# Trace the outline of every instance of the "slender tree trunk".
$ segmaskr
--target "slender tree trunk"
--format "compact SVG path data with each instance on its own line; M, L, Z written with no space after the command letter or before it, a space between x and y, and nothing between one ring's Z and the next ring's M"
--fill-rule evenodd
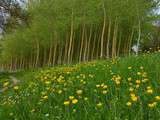
M134 32L134 28L132 28L131 37L130 35L129 44L129 49L128 47L129 51L129 57L131 54L131 49L132 43Z
M85 31L85 41L84 50L83 61L86 61L87 55L87 50L88 42L87 31Z
M85 23L83 24L82 33L82 37L80 47L80 51L79 58L79 62L81 62L82 58L83 47L84 43L85 31Z
M73 10L72 8L71 21L71 25L70 38L69 46L68 51L68 61L67 59L68 65L70 63L71 55L72 44L73 38L73 31L74 27L73 29L74 23L73 22L73 18L74 12L73 14Z
M37 53L36 58L35 67L38 67L39 61L40 49L39 41L36 39L36 43L37 49L36 47L37 50L37 52L36 55Z
M97 34L95 32L94 37L94 39L92 51L91 56L91 60L95 59L94 58L95 49L96 43Z
M139 52L140 41L141 37L141 23L139 19L138 28L138 32L139 30L138 34L138 38L137 43L138 51L136 53L137 56Z
M122 37L122 32L120 32L118 45L117 55L119 58L120 54L121 43Z
M110 48L109 50L110 42L111 30L111 24L112 26L111 20L109 20L108 31L107 44L107 52L106 50L107 54L107 58L109 58L110 54Z
M103 2L103 6L104 18L103 25L101 37L101 45L100 58L103 58L104 54L103 56L104 48L104 37L106 25L106 12L105 7Z
M87 62L89 60L90 56L90 51L91 47L90 49L91 44L90 46L91 42L92 34L92 25L90 28L90 32L88 44L87 49Z

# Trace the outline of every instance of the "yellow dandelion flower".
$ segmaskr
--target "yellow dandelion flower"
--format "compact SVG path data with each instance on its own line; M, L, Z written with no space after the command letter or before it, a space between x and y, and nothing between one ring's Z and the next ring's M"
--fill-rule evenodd
M18 90L20 88L18 86L14 86L14 90Z
M129 91L132 92L135 90L131 87L130 89L129 87Z
M132 80L131 76L129 79L128 77L128 81L131 81Z
M67 106L71 103L68 101L64 101L64 103L63 104Z
M77 104L78 103L78 99L73 99L72 102L73 104Z
M69 96L69 99L72 100L74 99L74 96Z
M108 91L104 90L103 89L102 94L107 94L107 92Z
M136 102L138 99L136 96L133 96L131 97L132 101Z
M141 75L142 73L141 72L137 72L137 75Z
M5 82L3 85L3 87L5 87L9 85L9 82Z
M75 92L79 95L80 95L84 92L82 90L78 90Z
M158 101L160 101L160 96L155 96L155 99Z
M89 99L86 97L83 99L86 101Z
M101 85L96 85L97 88L101 87L99 86Z
M47 95L42 97L44 100L48 99L48 96Z
M106 85L104 85L103 88L104 89L108 88L108 86Z
M133 68L130 66L127 68L130 70Z
M140 84L142 82L140 80L136 80L136 84Z
M136 86L137 90L140 86L138 83Z
M126 104L127 106L131 106L133 104L131 102L127 102Z
M61 94L62 92L62 90L60 90L59 89L58 94Z
M95 106L100 107L102 107L103 104L100 102Z
M153 94L153 90L152 89L148 89L147 92L149 94Z
M157 102L152 102L154 103L150 103L149 102L148 107L152 108L156 106L157 104Z

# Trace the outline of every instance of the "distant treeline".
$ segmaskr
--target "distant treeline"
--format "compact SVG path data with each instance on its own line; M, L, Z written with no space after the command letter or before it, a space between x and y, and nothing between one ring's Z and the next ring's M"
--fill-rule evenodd
M11 34L6 35L4 39L2 44L1 57L1 68L13 70L20 69L34 68L46 66L53 66L59 64L69 64L75 62L79 62L88 61L96 59L103 59L112 57L116 57L122 55L131 55L131 48L133 44L146 44L147 41L151 40L155 33L158 37L157 27L156 29L151 22L157 19L152 10L157 7L157 3L153 0L33 0L31 3L31 0L28 7L29 19L29 24L27 28L21 27Z

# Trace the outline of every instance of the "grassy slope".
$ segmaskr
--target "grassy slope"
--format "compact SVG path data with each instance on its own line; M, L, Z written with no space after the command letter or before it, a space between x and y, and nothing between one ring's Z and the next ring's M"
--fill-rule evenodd
M88 120L100 120L104 119L109 120L123 120L127 119L146 120L158 120L160 117L160 98L155 98L156 96L160 96L160 53L145 55L137 57L129 57L106 61L107 60L100 61L96 61L87 63L79 64L68 67L64 67L50 68L41 70L37 70L33 72L22 72L17 74L17 77L22 80L22 81L18 87L13 88L6 92L0 95L0 119L7 120L15 119L20 120ZM2 87L8 78L6 77L2 77L0 83L0 87ZM126 105L127 102L131 102L131 106ZM128 78L132 78L132 80L128 82ZM128 67L133 67L129 70ZM64 105L64 101L66 104L70 105ZM74 96L73 100L70 99ZM146 92L148 87L148 93Z

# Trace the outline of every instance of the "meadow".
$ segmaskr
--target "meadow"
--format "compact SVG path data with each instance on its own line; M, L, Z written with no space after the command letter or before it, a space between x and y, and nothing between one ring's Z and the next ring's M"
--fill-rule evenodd
M16 76L21 82L17 85L0 94L0 119L3 120L158 120L160 116L160 53L156 52L158 53L140 55L139 57L134 56L107 60L103 60L88 62L67 66L68 65L59 66L52 68L42 68L37 70L23 71L16 73L12 74L8 74L1 76L0 81L0 88L8 86L13 83L8 81L8 76L11 75Z

